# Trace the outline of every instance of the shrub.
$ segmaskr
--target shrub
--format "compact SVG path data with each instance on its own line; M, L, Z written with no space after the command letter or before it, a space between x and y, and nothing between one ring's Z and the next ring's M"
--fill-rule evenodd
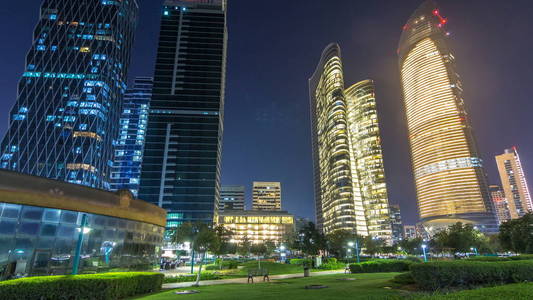
M210 270L229 269L235 269L238 267L239 263L238 261L233 260L229 260L227 261L217 261L214 265L210 265L206 266L206 270ZM222 268L220 268L220 264L222 264Z
M392 280L392 282L402 285L414 284L415 283L414 278L413 278L411 273L410 272L406 272L395 276Z
M424 261L419 257L413 256L408 256L404 259L415 263L420 263Z
M323 259L323 263L336 263L339 261L336 258L332 257L330 258L325 258Z
M521 254L523 255L513 256L507 257L511 260L533 260L533 254Z
M366 273L387 272L404 272L409 270L409 266L414 263L406 260L375 260L373 261L364 262L357 264L350 264L349 266L351 273Z
M195 274L190 274L192 275L187 275L169 276L164 278L163 282L166 283L171 283L188 282L192 282L196 281L197 275ZM207 273L202 273L200 276L200 280L215 280L222 279L223 277L217 274Z
M414 264L410 267L412 275L414 279L420 288L428 290L435 290L446 287L467 287L479 285L493 285L529 281L533 281L533 261L513 261L491 262L461 261L454 261L450 262L435 262L420 264Z
M144 272L126 272L124 273L111 273L84 275L74 275L30 277L0 282L0 299L7 300L14 299L121 299L138 295L160 291L164 275L160 273Z
M318 268L318 269L327 270L333 270L344 269L346 266L346 264L341 262L332 262L328 261L328 262L321 264Z
M439 300L473 300L480 299L478 300L491 299L533 299L533 283L519 283L517 284L510 284L496 287L478 288L480 289L462 291L441 295L434 295L421 298L416 299Z
M312 263L312 259L300 259L294 258L296 259L290 259L290 264L297 265L302 265L307 264L311 265Z
M474 256L466 259L468 261L473 261L488 262L507 261L511 261L511 259L507 257L488 256Z

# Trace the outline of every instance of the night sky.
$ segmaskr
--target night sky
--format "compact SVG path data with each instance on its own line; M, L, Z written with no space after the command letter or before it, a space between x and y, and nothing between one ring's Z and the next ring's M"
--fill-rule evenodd
M228 0L228 27L229 35L222 178L222 184L246 185L249 201L252 181L282 181L283 208L297 215L314 218L314 205L308 91L308 79L314 71L324 47L331 42L338 42L342 50L346 86L367 78L375 79L383 140L385 164L390 203L400 203L405 223L415 223L418 217L408 146L396 51L402 27L421 0L378 0L366 1L344 0L292 0L288 1ZM464 86L464 97L491 183L500 183L493 155L502 153L504 148L517 146L526 172L533 183L533 149L531 117L533 110L533 24L531 20L533 2L526 0L440 0L441 14L449 19L450 41ZM25 54L31 44L32 31L37 19L40 0L4 1L0 7L0 34L3 38L0 54L0 136L4 135L8 122L8 112L16 98L16 86L24 67ZM139 0L141 11L129 77L152 75L162 0Z

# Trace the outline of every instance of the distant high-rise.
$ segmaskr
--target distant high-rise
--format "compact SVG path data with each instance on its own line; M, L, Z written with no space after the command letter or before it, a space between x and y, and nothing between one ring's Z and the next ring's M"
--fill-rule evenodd
M253 197L252 210L281 210L281 182L253 182Z
M442 16L434 1L429 0L423 3L413 14L404 26L398 50L400 72L403 91L412 161L421 220L428 231L432 233L457 222L473 224L481 231L492 232L498 230L486 182L486 177L476 145L469 118L462 97L463 88L455 66L455 58L448 45L448 34L446 30L447 19Z
M222 185L220 192L220 199L218 209L219 213L229 209L234 210L245 210L245 190L244 186L226 185Z
M379 127L373 81L369 80L361 81L345 89L340 48L338 44L330 44L325 48L314 74L309 80L315 189L317 226L326 233L337 230L347 230L364 236L369 235L391 241L392 235Z
M161 11L161 27L155 69L154 82L144 152L139 198L158 205L168 211L168 227L176 226L185 221L213 222L219 197L221 148L222 142L227 33L226 26L226 3L222 0L166 0Z
M61 180L97 188L109 189L113 154L113 142L116 137L122 99L126 89L127 74L138 11L137 1L65 0L44 0L41 5L40 18L34 31L33 43L26 57L25 70L19 82L17 100L10 112L9 128L0 146L0 167L24 173Z
M516 147L509 149L505 149L503 154L496 156L497 165L500 176L505 197L508 203L510 216L513 219L518 218L529 212L533 211L533 205L529 191L524 171L522 167Z
M403 229L403 225L401 216L400 207L399 205L393 205L395 204L389 206L390 212L390 218L392 233L392 241L394 242L398 242L402 239L404 234Z
M511 219L508 201L505 196L504 192L499 185L490 185L489 188L491 196L491 199L493 203L498 221L500 224Z
M148 77L136 77L132 88L128 88L124 97L122 111L119 123L119 135L114 148L115 150L113 168L111 176L111 190L129 189L137 197L139 186L140 176L148 114L150 100L152 91L153 79Z
M404 239L413 239L418 237L417 229L415 225L403 225L403 235Z

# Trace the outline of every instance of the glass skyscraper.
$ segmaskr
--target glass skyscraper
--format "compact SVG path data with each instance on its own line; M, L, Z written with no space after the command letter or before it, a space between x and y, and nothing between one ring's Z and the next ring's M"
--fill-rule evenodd
M311 114L317 224L325 233L337 230L347 230L365 236L370 235L392 243L392 233L380 135L373 80L361 81L345 89L340 48L337 44L329 44L323 52L320 62L309 82L311 105Z
M186 1L166 0L161 11L161 28L155 68L154 83L147 129L139 194L139 198L163 207L168 211L167 227L174 227L185 221L213 222L219 197L220 179L220 161L222 138L227 35L225 1L217 0L190 0Z
M425 227L431 233L455 223L460 222L473 224L482 231L495 231L497 228L481 158L477 149L470 122L462 97L463 86L456 71L455 58L448 45L448 34L446 30L447 19L442 16L434 1L425 1L412 15L404 26L398 50L400 72L407 118L407 122L420 216Z
M138 193L141 168L150 101L152 92L153 79L148 77L137 77L134 82L133 87L127 89L124 99L121 116L119 124L119 135L115 145L114 161L111 179L111 190L129 189L136 197Z
M19 82L17 101L11 110L9 127L1 145L0 167L12 170L104 189L110 189L110 177L113 155L113 142L116 136L122 98L126 89L126 79L138 10L136 0L113 1L93 0L44 0L41 5L40 18L34 31L33 43L26 57L25 70Z

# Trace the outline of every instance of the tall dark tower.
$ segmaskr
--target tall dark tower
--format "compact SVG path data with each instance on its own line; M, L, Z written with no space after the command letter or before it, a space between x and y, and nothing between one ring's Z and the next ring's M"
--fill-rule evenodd
M221 0L189 0L185 1L167 0L163 6L159 41L144 153L139 198L151 202L168 210L167 227L174 227L185 221L193 221L212 222L219 197L221 148L222 142L227 33L226 26L226 2Z
M463 88L455 66L455 59L448 44L447 19L442 16L434 1L425 1L412 15L404 26L398 50L400 72L407 118L409 138L420 216L425 227L431 233L455 223L460 222L472 224L482 231L489 232L497 231L496 221L493 211L481 158L477 149L470 121L462 97Z
M80 0L44 0L41 5L40 18L34 31L33 43L26 57L25 70L19 82L17 100L10 112L9 128L0 146L0 167L16 171L109 190L109 180L113 156L113 142L116 137L122 99L126 89L127 74L138 11L136 0L122 1Z

